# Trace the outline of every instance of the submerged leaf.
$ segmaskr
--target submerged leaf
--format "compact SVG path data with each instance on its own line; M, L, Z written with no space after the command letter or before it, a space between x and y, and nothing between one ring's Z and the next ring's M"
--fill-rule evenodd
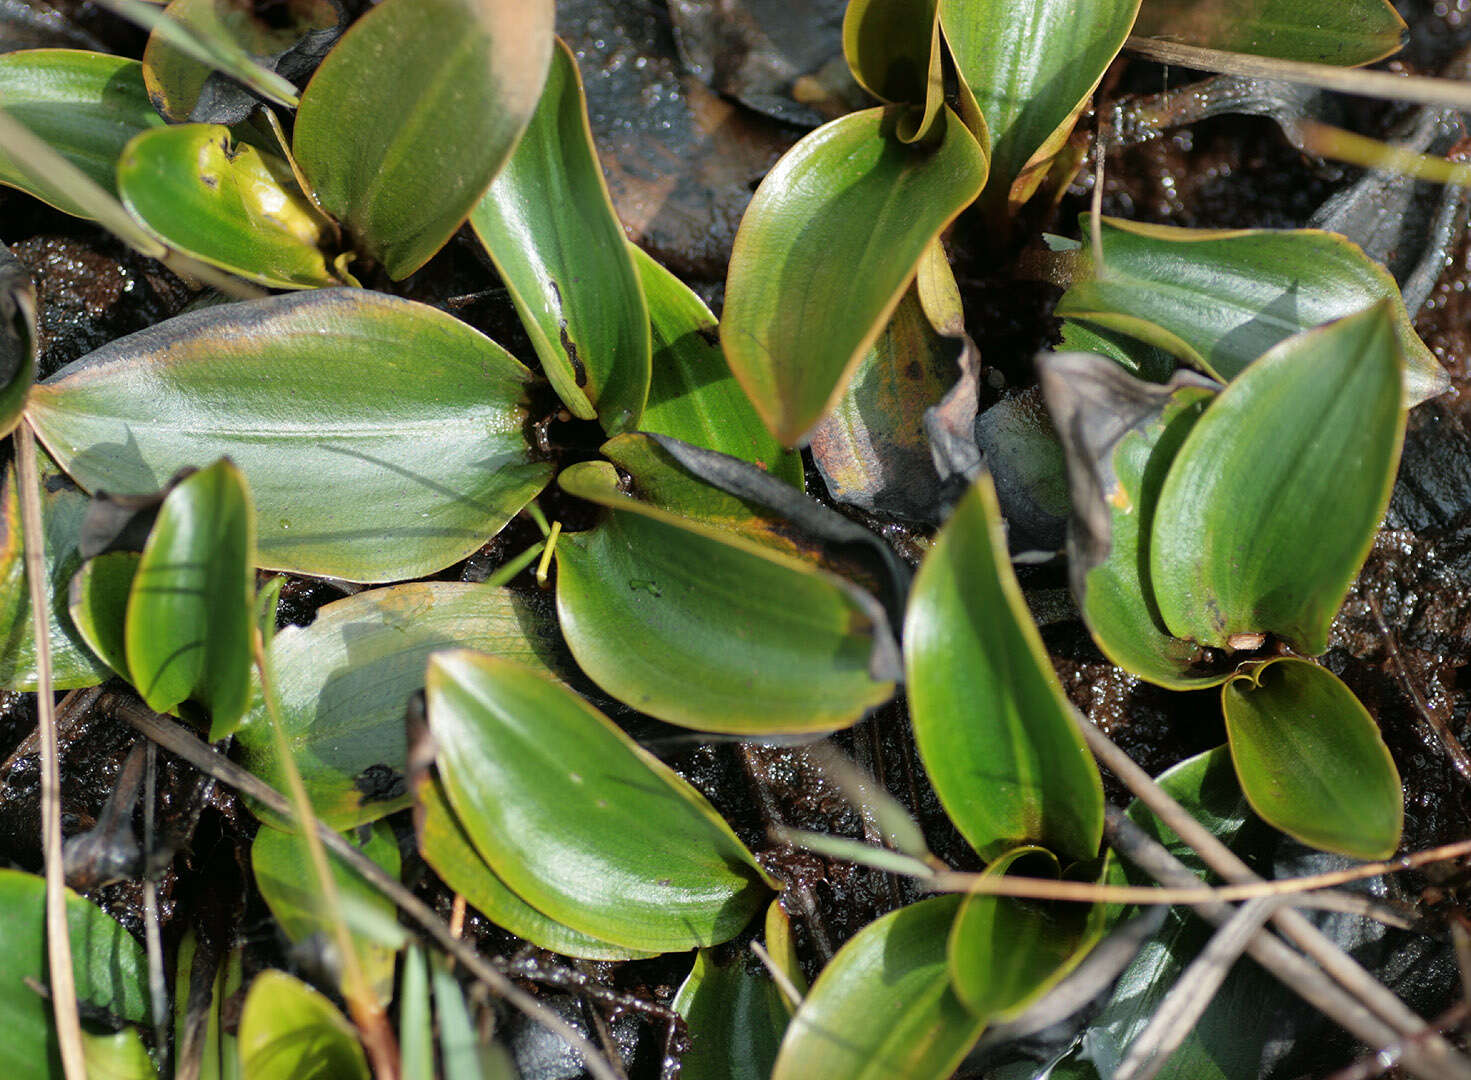
M149 103L140 65L136 60L80 50L46 49L0 54L0 106L109 192L116 192L116 164L126 144L138 133L164 125ZM0 149L0 183L16 187L66 212L81 217L90 216L70 194L43 176L32 175Z
M838 577L731 533L676 516L620 494L611 465L587 462L564 471L558 481L567 492L614 508L592 531L562 537L558 547L558 611L563 633L582 670L613 696L659 719L702 730L742 733L793 733L831 730L849 725L893 695L893 682L870 673L876 652L886 655L887 620L873 597Z
M244 143L235 143L225 126L192 124L147 131L129 143L118 164L118 188L123 204L150 232L174 248L243 277L274 288L310 288L343 284L327 265L324 245L330 241L327 225L301 194L287 162Z
M471 214L471 223L504 282L550 383L569 410L582 419L598 418L609 435L637 429L650 386L650 328L643 288L611 201L592 140L580 75L570 49L558 40L539 105L516 149Z
M259 556L262 567L365 581L396 580L432 573L475 551L538 493L551 476L551 465L534 461L525 431L530 373L499 346L452 316L418 303L356 289L320 290L193 311L110 343L34 387L30 411L42 440L83 487L123 492L153 491L178 470L229 456L249 480L259 517Z
M789 1025L771 1080L942 1080L950 1076L982 1030L986 1021L969 1011L953 991L946 962L946 941L962 900L956 895L928 899L890 913L867 925L843 947L822 972Z
M1231 753L1246 799L1266 822L1313 847L1363 859L1387 859L1398 847L1403 821L1403 796L1398 772L1373 719L1347 686L1327 669L1295 658L1281 658L1254 667L1224 684L1222 698Z
M426 663L432 652L463 646L504 656L556 673L570 670L570 661L561 657L551 606L506 589L447 582L420 582L367 591L322 607L308 627L288 627L277 634L267 654L284 728L316 814L335 828L344 829L381 818L410 804L411 795L405 787L406 753L404 714L410 698L424 686ZM286 784L265 704L257 696L237 738L242 764L279 790Z
M1022 845L1040 844L1070 861L1095 859L1103 830L1103 786L1012 572L995 495L988 477L983 476L957 506L917 574L905 624L906 673L915 738L929 778L954 824L985 860Z
M1365 312L1291 338L1259 360L1223 390L1184 440L1160 490L1149 549L1149 573L1163 623L1175 637L1219 648L1232 648L1235 635L1277 634L1309 656L1326 650L1329 627L1369 550L1388 502L1407 419L1401 400L1401 371L1391 308L1387 300Z
M430 662L427 688L429 724L439 750L440 773L450 802L477 849L504 882L538 910L574 929L636 950L671 951L720 943L737 934L769 897L770 879L702 795L638 746L586 701L538 672L509 661L462 650L437 654Z
M363 254L382 262L392 279L402 279L426 262L462 224L508 158L535 110L547 71L553 40L552 0L384 0L358 19L322 63L302 95L294 133L294 155L325 209L346 226Z
M1403 363L1408 407L1448 390L1450 379L1415 332L1392 276L1341 236L1314 230L1194 230L1104 218L1101 225L1104 266L1093 271L1097 276L1072 285L1057 304L1056 315L1131 335L1167 351L1225 383L1236 377L1261 355L1295 333L1362 311L1383 300ZM1089 216L1083 215L1083 234L1089 232Z
M731 260L720 339L731 368L768 428L787 446L797 446L838 399L852 373L897 306L925 249L980 191L988 169L986 153L954 114L942 109L936 145L906 145L895 134L903 110L892 108L861 111L825 125L799 142L763 180L742 221Z

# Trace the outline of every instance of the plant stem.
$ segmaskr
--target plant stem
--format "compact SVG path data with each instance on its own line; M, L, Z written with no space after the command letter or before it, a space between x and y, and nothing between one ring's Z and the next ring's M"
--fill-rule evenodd
M44 538L35 437L26 418L15 429L17 480L24 549L24 565L29 588L35 643L42 835L46 888L45 921L52 1005L65 1080L85 1080L86 1070L81 1035L66 909L62 845L59 751L55 717L50 646L50 597L44 557Z

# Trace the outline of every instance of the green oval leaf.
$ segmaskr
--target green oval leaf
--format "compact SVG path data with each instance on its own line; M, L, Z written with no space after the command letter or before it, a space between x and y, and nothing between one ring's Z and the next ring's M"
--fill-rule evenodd
M536 108L552 51L554 13L552 0L384 0L357 20L320 66L302 96L294 134L294 156L323 206L348 228L361 253L382 262L392 279L402 279L429 259L462 224L508 158Z
M921 304L916 286L909 287L885 327L860 362L838 403L812 432L810 445L815 462L834 500L875 512L921 521L936 521L940 500L940 481L934 467L924 413L944 396L957 379L963 341L936 333Z
M262 897L289 940L297 943L317 933L331 940L336 914L327 908L316 878L315 869L300 835L263 827L258 831L250 850L251 870ZM392 1000L396 952L407 940L407 933L397 924L395 903L329 851L326 858L337 887L340 917L351 934L364 976L383 1005ZM400 876L400 855L393 829L381 821L372 828L359 850L396 880Z
M418 814L416 821L420 854L447 886L495 924L541 948L572 957L594 960L623 960L647 958L659 954L614 945L565 926L525 902L502 881L480 855L449 802L439 779L428 779L417 792Z
M885 103L918 106L914 114L899 126L903 141L922 139L929 133L943 103L944 89L938 0L854 0L847 5L843 27L843 50L854 79L868 92Z
M0 437L12 431L21 418L35 377L37 346L35 289L27 270L4 245L0 243Z
M539 104L514 153L471 214L471 222L507 288L550 382L571 413L584 419L598 418L609 435L637 428L650 386L650 326L643 290L610 198L592 140L580 75L569 48L558 40Z
M1256 666L1222 686L1222 699L1231 754L1244 793L1254 811L1270 825L1313 847L1362 859L1387 859L1398 848L1403 822L1403 798L1399 774L1375 722L1353 693L1331 672L1307 661L1284 657Z
M1065 0L940 0L942 28L962 80L983 116L991 138L992 175L988 183L988 199L1002 209L1024 203L1045 176L1047 166L1070 134L1077 117L1126 39L1139 9L1139 0L1097 0L1081 5Z
M1003 1021L1020 1015L1065 976L1099 936L1103 907L1064 902L1048 903L974 893L966 897L950 931L948 946L949 967L955 993L978 1017ZM1041 847L1023 847L1007 852L988 865L984 874L998 876L1013 872L1036 877L1060 877L1058 859Z
M268 568L366 581L394 580L430 574L476 551L542 489L552 466L534 461L525 435L527 371L500 347L459 320L427 306L363 290L333 289L231 304L188 313L104 346L33 389L31 413L43 441L83 487L121 492L153 491L179 468L230 456L248 479L259 514L259 562Z
M363 592L320 608L311 626L283 628L272 642L267 655L284 727L316 814L335 828L344 829L378 819L410 804L411 796L404 786L407 753L403 715L410 698L423 687L428 656L441 649L467 647L504 656L557 674L572 668L559 646L551 605L509 590L450 582L418 582ZM236 737L242 764L281 791L286 781L264 704L257 696Z
M50 1001L33 989L28 980L45 987L49 982L45 927L45 882L41 877L10 869L0 869L0 908L6 915L0 922L0 1030L4 1031L7 1074L18 1080L51 1080L63 1074ZM78 998L86 1006L91 1005L135 1024L148 1023L148 969L143 949L121 925L91 903L67 889L66 912Z
M947 966L946 942L961 901L956 895L924 900L888 914L869 924L844 946L822 972L789 1026L770 1080L942 1080L949 1077L979 1035L986 1021L969 1011L953 991Z
M1171 635L1159 613L1149 572L1149 548L1160 489L1180 447L1214 395L1191 371L1164 386L1133 379L1111 359L1087 353L1052 353L1038 358L1039 377L1047 395L1047 405L1066 450L1073 510L1069 525L1069 570L1074 597L1096 643L1111 661L1155 684L1181 690L1218 685L1232 673L1209 664L1201 648Z
M246 712L251 688L255 542L254 515L245 479L229 460L222 460L179 483L166 497L137 567L129 596L125 624L126 657L130 680L152 710L164 713L186 704L203 709L212 743L230 735Z
M1405 429L1399 356L1389 302L1382 302L1370 310L1294 337L1278 346L1226 387L1187 437L1160 490L1149 552L1151 577L1163 622L1175 636L1214 647L1228 647L1233 634L1273 633L1310 656L1326 650L1329 626L1364 560L1387 505Z
M243 1080L369 1080L370 1074L354 1028L326 997L301 981L279 970L267 970L258 975L251 985L239 1021L240 1068Z
M905 623L905 656L910 708L918 748L935 791L962 835L988 861L1017 846L1039 844L1072 861L1096 858L1103 828L1103 794L1098 770L1086 748L1013 573L993 486L985 473L955 508L916 575Z
M333 0L288 0L269 9L270 18L262 17L252 3L215 0L171 0L163 14L213 45L217 53L235 53L266 61L270 70L282 70L278 60L304 44L319 58L323 49L321 38L328 38L339 22L340 12ZM174 123L197 121L238 123L259 103L253 94L238 83L168 41L169 35L156 29L150 35L143 55L145 83L151 100L160 115ZM294 77L308 70L298 62L285 71Z
M147 131L128 144L119 161L117 181L120 197L127 209L158 239L207 263L273 288L310 288L343 284L328 267L322 246L329 241L326 224L300 193L287 162L247 144L233 142L229 129L221 125L188 124Z
M769 433L731 373L719 345L717 320L702 300L678 278L638 248L630 246L649 310L653 353L649 397L639 425L642 432L665 435L752 462L800 490L805 490L801 456L784 448Z
M1298 332L1365 310L1381 299L1390 301L1392 329L1403 357L1407 404L1411 407L1450 388L1449 377L1415 333L1397 286L1388 272L1342 236L1315 230L1192 230L1102 218L1101 227L1105 268L1068 289L1059 302L1055 314L1134 336L1167 351L1222 381L1230 381L1268 350ZM1090 218L1084 214L1082 228L1087 236Z
M1388 0L1144 0L1134 32L1138 35L1201 47L1299 61L1356 66L1378 61L1400 50L1407 27Z
M837 401L854 369L888 322L929 243L976 197L985 181L988 165L985 151L953 113L942 110L937 145L905 145L895 134L904 110L893 108L861 111L824 125L801 140L762 181L740 225L731 259L720 337L729 365L767 427L787 446L796 446Z
M72 579L68 595L68 609L73 627L90 650L118 674L126 678L128 674L126 655L126 616L128 601L141 557L138 552L116 551L107 553L87 561Z
M596 709L544 675L506 660L461 650L437 654L430 661L427 687L429 724L438 749L441 776L452 806L483 857L507 885L544 914L586 934L639 950L673 951L723 942L739 932L768 899L771 880L700 793L639 747Z
M138 133L164 124L148 100L140 65L136 60L80 50L42 49L0 54L0 106L109 192L116 192L116 164L125 146ZM90 217L82 205L44 176L31 175L0 148L0 183L16 187L72 215Z
M869 672L883 617L873 600L843 580L730 532L723 532L633 500L616 490L617 475L607 463L587 463L564 470L558 482L569 493L616 509L589 532L563 536L557 548L557 603L562 632L580 667L615 698L662 720L702 730L748 734L824 731L847 726L893 695L893 683L874 679Z
M46 453L38 453L46 567L52 606L50 617L50 644L53 684L59 690L97 685L109 676L108 666L96 657L70 619L67 605L69 582L84 563L76 547L89 500L60 470ZM34 622L30 602L14 464L6 466L0 492L0 685L8 689L35 691L37 676Z
M158 1071L137 1029L130 1028L108 1035L100 1035L82 1030L82 1040L88 1080L158 1080Z
M746 949L721 964L711 949L697 951L692 969L671 1004L687 1024L691 1046L680 1058L681 1080L768 1080L790 1015L779 990L756 956Z

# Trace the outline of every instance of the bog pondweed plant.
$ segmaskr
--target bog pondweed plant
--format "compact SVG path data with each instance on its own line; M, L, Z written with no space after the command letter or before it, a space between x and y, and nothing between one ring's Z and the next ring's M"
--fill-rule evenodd
M1064 981L1105 991L1132 954L1095 945L1130 941L1116 850L1140 854L1122 824L1107 829L1097 739L1067 702L1012 570L1000 502L973 444L975 358L941 236L968 207L1002 247L1022 204L1063 187L1080 162L1066 147L1075 120L1138 20L1158 34L1183 17L1180 4L852 0L843 36L851 73L883 105L838 119L803 138L761 183L737 237L720 324L689 287L623 238L595 155L579 73L544 0L384 0L352 24L327 0L263 21L250 4L173 0L140 61L61 49L0 55L1 179L181 267L292 293L205 303L97 350L37 385L29 285L6 256L3 417L39 480L6 482L2 676L10 688L88 687L118 675L145 705L232 747L263 825L250 850L256 886L290 940L332 935L349 1024L328 997L282 970L243 981L238 949L208 970L188 935L177 950L175 1000L203 1002L168 1034L142 949L77 897L79 997L122 1021L115 1036L81 1033L88 1067L147 1077L170 1051L187 1068L211 1045L218 1076L496 1076L456 976L393 918L400 856L383 819L412 807L417 853L454 892L513 935L567 957L614 962L700 949L674 1004L691 1028L684 1076L943 1078L979 1045L1035 1031ZM1408 408L1447 386L1388 274L1346 239L1323 232L1170 230L1093 217L1088 247L1061 259L1065 350L1038 361L1071 478L1070 570L1079 610L1102 651L1124 668L1170 689L1221 686L1235 776L1220 753L1187 762L1130 819L1239 871L1168 809L1186 806L1235 841L1248 815L1325 851L1368 858L1396 850L1404 811L1396 770L1370 716L1317 656L1389 498ZM702 796L607 717L614 704L696 731L756 739L824 736L895 698L902 684L928 780L985 873L959 878L939 866L906 816L856 777L894 851L803 836L801 842L961 891L902 907L860 930L807 991L775 877ZM804 493L801 444L832 474L848 446L831 425L866 416L912 362L953 371L962 379L925 420L954 504L914 576L880 539ZM1388 5L1264 3L1242 19L1194 13L1202 44L1361 64L1392 51L1402 27ZM391 293L469 221L529 335L539 373L454 316ZM5 995L31 1076L52 1070L50 1009L22 981L43 971L38 926L7 939ZM1313 998L1367 1043L1416 1034L1405 1061L1425 1075L1462 1075L1471 1065L1384 1002L1363 1022L1342 990ZM280 577L257 589L258 569L375 585L321 609L312 625L275 630ZM469 556L524 511L546 536L484 585L423 580ZM535 430L559 410L602 426L601 456L564 466ZM590 528L565 533L534 502L551 482L598 512ZM716 952L762 915L768 968L747 968ZM1096 1031L1076 1069L1141 1076L1142 1049L1108 1056ZM23 557L43 555L51 602L33 633ZM361 850L300 827L310 813L335 831L374 825ZM18 907L41 905L41 880L17 874L2 883ZM500 993L567 1033L491 968L470 967ZM1136 1013L1123 1026L1163 1062L1165 1036ZM556 605L506 583L535 561ZM1249 1074L1195 1042L1186 1050L1232 1077ZM44 533L19 529L22 503L39 499ZM1174 973L1159 963L1147 987L1158 998ZM246 990L237 1026L225 1004Z

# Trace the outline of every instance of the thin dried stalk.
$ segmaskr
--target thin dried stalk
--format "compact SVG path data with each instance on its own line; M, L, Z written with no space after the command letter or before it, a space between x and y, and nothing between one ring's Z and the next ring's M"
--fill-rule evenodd
M36 652L42 842L46 888L45 920L50 980L50 993L65 1080L85 1080L86 1070L81 1035L65 901L58 740L56 730L50 647L50 598L44 558L44 541L35 437L26 419L15 428L17 479L24 549L24 562L30 595Z

